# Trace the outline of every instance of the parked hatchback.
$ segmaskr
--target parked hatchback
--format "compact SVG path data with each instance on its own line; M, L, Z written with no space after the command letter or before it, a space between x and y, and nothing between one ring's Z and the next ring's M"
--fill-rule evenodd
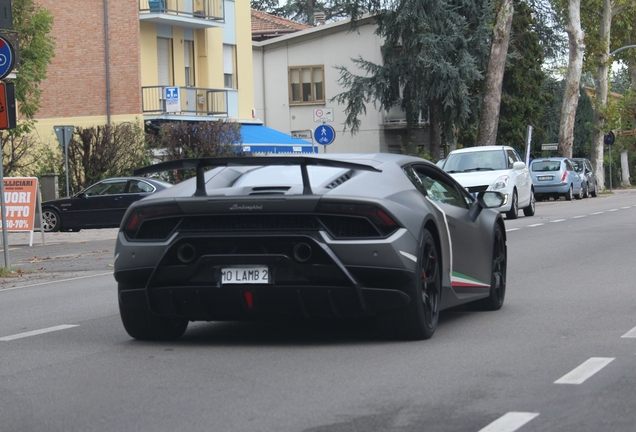
M505 213L508 219L517 219L518 209L522 208L525 216L533 216L535 212L535 203L533 185L529 171L514 148L507 146L479 146L455 150L449 153L442 167L474 196L481 191L494 191L501 192L504 196L504 204L498 210Z
M563 197L569 202L574 196L578 199L584 198L583 189L583 182L581 177L574 167L572 161L567 158L561 157L551 157L553 158L534 159L530 165L530 171L534 185L535 195L537 200L546 199L552 197L556 199Z
M573 158L571 160L573 164L575 169L583 179L583 187L584 191L583 193L584 197L590 196L595 198L598 194L598 183L597 178L594 173L591 163L588 159L582 158Z

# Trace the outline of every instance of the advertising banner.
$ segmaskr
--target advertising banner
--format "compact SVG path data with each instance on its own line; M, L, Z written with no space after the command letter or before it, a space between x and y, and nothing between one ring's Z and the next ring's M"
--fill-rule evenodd
M4 189L7 231L33 231L35 227L35 220L38 191L38 179L34 177L4 177Z

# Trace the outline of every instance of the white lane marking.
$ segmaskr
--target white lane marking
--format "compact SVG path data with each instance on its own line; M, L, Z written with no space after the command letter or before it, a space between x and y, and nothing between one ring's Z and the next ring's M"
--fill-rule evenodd
M100 276L108 275L112 275L114 272L108 272L106 273L101 273L92 275L82 276L66 279L52 280L50 281L33 284L14 287L6 288L0 288L0 293L13 290L32 287L40 286L44 285L71 281Z
M623 338L636 338L636 327L635 327L628 332L622 336L620 337Z
M621 207L621 209L629 209L632 207L630 206L624 206L626 207Z
M565 219L555 219L557 220L552 220L549 222L554 223L561 222L567 220Z
M574 216L573 219L582 218L586 217L586 215L577 215L579 216Z
M591 215L599 215L605 213L602 211L600 212L591 213Z
M558 384L581 384L589 378L601 370L615 359L613 358L608 358L592 357L582 364L553 383Z
M512 432L517 430L530 421L539 415L539 413L519 412L509 412L480 430L479 432Z
M612 209L608 210L608 212L612 212L617 211L619 210L615 208L616 209Z
M544 223L539 223L537 224L533 224L526 226L529 227L536 227L544 225Z
M28 332L21 333L13 335L0 338L0 341L9 341L22 338L58 331L76 327L79 325L60 325L56 326Z
M518 230L521 228L510 228L512 229L507 229L506 232L509 232Z

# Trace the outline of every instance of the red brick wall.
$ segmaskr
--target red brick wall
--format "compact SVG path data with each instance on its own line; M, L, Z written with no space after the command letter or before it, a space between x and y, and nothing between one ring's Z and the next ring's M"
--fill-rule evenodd
M103 2L108 1L110 100L111 115L134 114L141 113L141 89L140 46L138 0L36 0L38 4L50 11L54 19L53 29L51 34L55 39L55 57L49 67L46 80L41 85L42 92L41 105L36 117L40 119L66 117L102 116L107 115L106 98L106 74Z

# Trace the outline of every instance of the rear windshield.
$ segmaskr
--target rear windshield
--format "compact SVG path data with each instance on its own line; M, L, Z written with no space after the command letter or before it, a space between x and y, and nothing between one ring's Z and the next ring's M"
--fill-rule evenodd
M536 172L540 172L559 171L561 166L561 161L533 161L531 165L532 171Z

